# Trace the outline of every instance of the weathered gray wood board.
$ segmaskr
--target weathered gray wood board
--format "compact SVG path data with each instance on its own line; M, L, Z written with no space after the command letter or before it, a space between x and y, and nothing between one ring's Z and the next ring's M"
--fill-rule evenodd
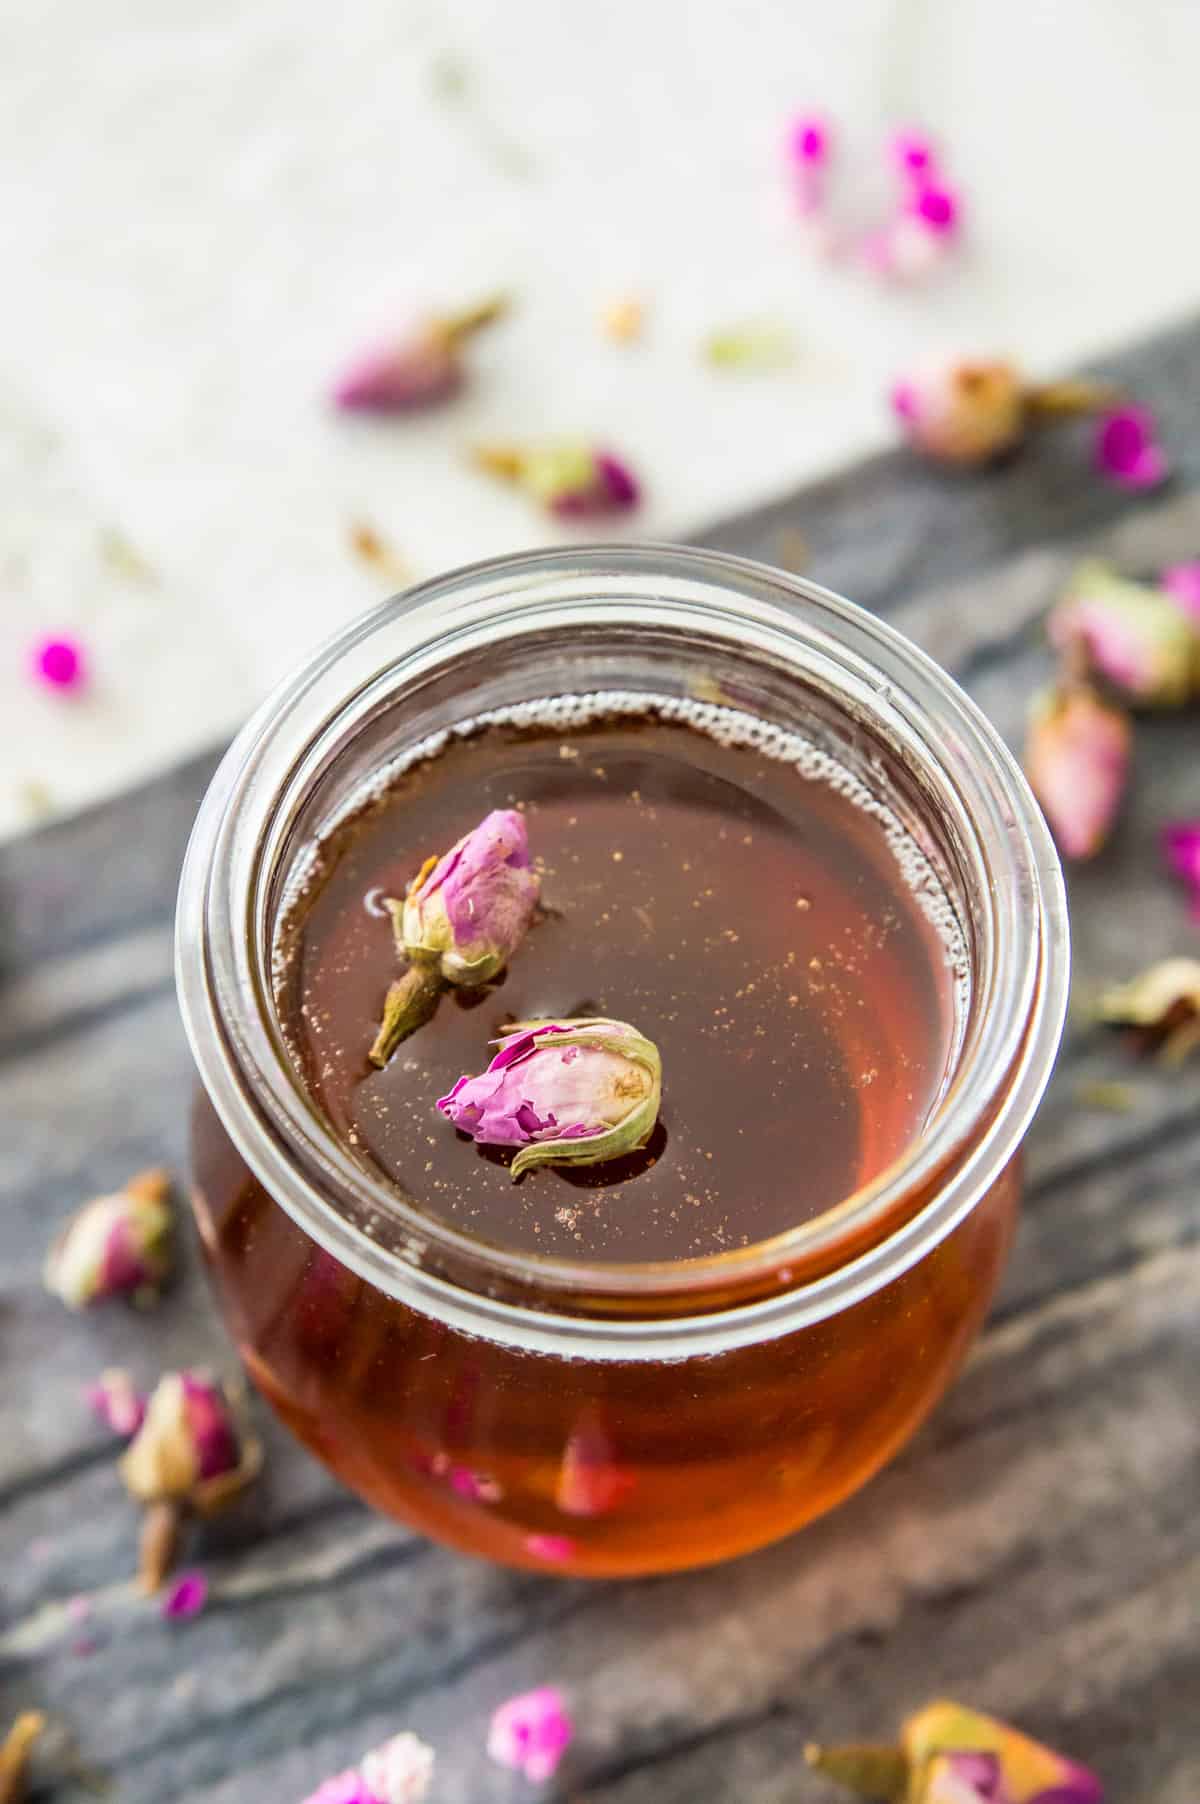
M4 1255L0 1275L1 1714L36 1704L72 1731L82 1757L130 1804L288 1804L396 1727L416 1727L439 1748L441 1804L482 1804L521 1795L482 1755L489 1710L512 1691L552 1677L569 1686L581 1731L563 1795L615 1804L802 1804L829 1794L801 1765L805 1740L881 1733L930 1694L946 1691L1012 1715L1103 1771L1116 1804L1195 1804L1200 1795L1200 1246L1200 1063L1169 1078L1078 1020L1031 1140L1028 1210L1000 1305L967 1374L915 1444L853 1503L791 1542L722 1570L653 1583L588 1586L497 1572L453 1556L367 1513L269 1423L267 1476L243 1507L206 1529L194 1550L214 1583L209 1610L190 1624L169 1625L127 1593L135 1530L106 1439L86 1414L80 1386L104 1364L125 1362L143 1375L184 1360L229 1360L190 1248L182 1283L155 1315L69 1317L39 1289L39 1262L52 1226L72 1205L152 1161L182 1166L189 1070L170 985L170 922L178 859L212 760L203 758L115 802L0 851L0 1171ZM771 559L783 526L806 534L815 576L885 612L960 675L1010 738L1044 666L1037 621L1058 580L1085 547L1145 570L1200 551L1200 328L1188 326L1116 362L1159 413L1179 463L1176 483L1155 497L1121 497L1092 477L1073 429L993 475L957 480L890 456L700 536L709 543ZM1072 884L1079 992L1171 951L1200 951L1200 934L1158 864L1157 824L1176 813L1200 814L1196 716L1147 724L1140 734L1138 793L1112 848ZM60 1804L88 1796L61 1742L39 1770L35 1798ZM1079 1084L1100 1077L1132 1077L1138 1106L1124 1115L1082 1108ZM89 1621L69 1622L65 1600L93 1595Z

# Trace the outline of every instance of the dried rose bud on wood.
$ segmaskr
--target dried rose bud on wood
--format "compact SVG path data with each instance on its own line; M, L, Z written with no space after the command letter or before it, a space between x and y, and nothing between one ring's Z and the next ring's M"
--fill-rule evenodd
M333 402L345 411L400 412L430 405L450 397L461 385L464 373L462 349L470 337L505 313L508 300L498 295L455 315L422 317L394 340L363 353L334 385Z
M914 1714L902 1727L900 1744L893 1746L829 1747L811 1746L805 1751L809 1764L863 1797L900 1804L1103 1804L1103 1789L1095 1774L996 1719L941 1700Z
M479 468L523 488L539 505L564 518L585 518L628 511L636 507L640 498L639 483L628 466L610 452L579 442L566 442L538 447L486 445L475 448L473 459Z
M1200 960L1177 956L1157 962L1125 984L1112 986L1101 995L1098 1007L1099 1018L1106 1023L1142 1028L1161 1042L1163 1056L1168 1063L1181 1063L1200 1043Z
M1085 672L1102 677L1131 701L1150 707L1182 706L1200 687L1200 625L1168 590L1124 578L1101 560L1089 560L1075 571L1046 622L1050 642Z
M142 1425L119 1465L128 1492L147 1509L143 1530L141 1578L145 1589L154 1591L172 1564L182 1523L188 1513L216 1514L257 1476L262 1460L261 1444L247 1431L228 1393L218 1381L202 1371L183 1371L163 1376L150 1399Z
M411 963L388 991L381 1025L369 1057L382 1066L399 1043L431 1016L444 984L472 987L490 981L507 965L531 924L538 901L541 881L532 866L524 817L516 810L494 810L443 856L428 859L402 899L387 899L400 952Z
M71 1308L80 1309L111 1296L126 1296L141 1304L154 1301L169 1272L170 1212L167 1201L171 1183L166 1171L155 1169L132 1177L121 1191L94 1199L74 1214L55 1239L44 1263L43 1278L46 1288Z
M402 1732L367 1754L358 1765L325 1781L303 1804L420 1804L426 1795L434 1767L434 1751L411 1732Z
M1111 402L1112 390L1101 385L1070 381L1038 385L1027 383L1015 365L1004 359L970 357L929 359L892 387L890 404L912 447L936 461L965 467L988 463L1017 446L1031 426L1049 419L1094 412Z
M498 1052L483 1075L461 1077L448 1095L438 1100L437 1108L478 1143L519 1148L510 1169L514 1179L538 1164L594 1164L644 1148L654 1129L661 1104L661 1060L657 1047L627 1023L602 1018L517 1023L506 1029Z
M1049 691L1035 700L1031 712L1024 759L1026 773L1065 857L1084 860L1100 850L1114 823L1128 779L1131 754L1131 733L1128 719L1121 710L1106 703L1088 684L1075 683Z

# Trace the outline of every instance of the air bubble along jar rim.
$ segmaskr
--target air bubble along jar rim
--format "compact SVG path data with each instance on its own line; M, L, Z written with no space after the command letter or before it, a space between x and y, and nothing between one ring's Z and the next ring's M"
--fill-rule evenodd
M882 621L809 581L723 554L652 545L557 549L489 561L428 582L379 606L335 634L269 697L230 747L202 804L184 864L177 923L177 982L184 1021L202 1083L231 1140L264 1187L315 1241L374 1286L463 1331L572 1358L661 1361L775 1338L852 1306L919 1261L967 1215L1013 1159L1050 1075L1064 1019L1069 969L1065 899L1059 863L1043 819L1014 760L981 712L929 658ZM795 730L799 722L838 759L857 759L865 777L886 766L902 783L914 833L943 869L970 948L970 982L953 1072L920 1137L898 1162L832 1210L772 1240L701 1259L657 1265L581 1264L494 1248L428 1216L338 1142L305 1093L284 1046L270 981L276 922L314 834L378 764L480 712L602 688L724 701Z

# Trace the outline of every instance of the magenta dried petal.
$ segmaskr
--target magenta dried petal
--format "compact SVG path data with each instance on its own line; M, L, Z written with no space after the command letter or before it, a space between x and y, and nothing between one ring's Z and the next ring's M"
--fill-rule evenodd
M192 1571L180 1575L164 1595L161 1606L161 1615L170 1620L184 1620L195 1616L204 1609L208 1596L208 1581L204 1574L198 1571Z
M941 237L948 236L956 232L961 225L962 205L959 195L952 189L930 183L922 186L913 199L910 210L930 232Z
M919 129L903 128L893 135L890 146L890 154L897 169L905 179L923 183L933 179L936 163L932 141L928 135Z
M574 1727L561 1692L555 1686L545 1686L512 1698L497 1708L491 1720L487 1744L488 1755L500 1765L519 1772L532 1783L543 1783L552 1777L573 1737Z
M831 133L827 121L816 115L805 115L798 118L791 126L788 137L788 152L793 162L803 166L821 165L827 161L831 150Z
M1105 413L1098 422L1095 441L1095 461L1100 472L1119 485L1134 489L1144 489L1160 484L1170 471L1164 451L1157 440L1154 416L1144 407L1132 406Z
M60 691L77 691L85 685L87 677L87 664L82 642L77 639L63 636L44 639L33 648L31 662L34 675L44 686Z

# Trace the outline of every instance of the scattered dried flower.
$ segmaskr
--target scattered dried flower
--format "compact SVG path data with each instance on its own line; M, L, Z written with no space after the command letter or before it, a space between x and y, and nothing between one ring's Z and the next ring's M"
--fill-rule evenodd
M1098 1014L1103 1022L1143 1029L1160 1044L1163 1057L1168 1064L1180 1064L1200 1042L1200 960L1176 957L1159 961L1125 984L1110 987L1099 999Z
M642 337L645 320L645 306L641 300L632 296L618 298L606 304L601 313L601 327L607 337L619 343L633 343Z
M808 1764L862 1796L902 1804L1103 1804L1103 1788L1093 1773L998 1720L942 1700L920 1710L903 1725L898 1746L807 1747Z
M100 1375L99 1379L87 1388L87 1399L94 1413L115 1434L128 1439L138 1432L145 1415L148 1400L135 1387L129 1373L122 1368L106 1368Z
M1162 838L1164 853L1171 870L1187 884L1191 891L1192 912L1200 921L1200 819L1171 823L1164 829Z
M379 1032L369 1054L373 1062L383 1066L397 1045L431 1015L443 984L472 987L492 980L506 966L530 926L537 904L541 881L532 866L524 817L516 809L492 811L444 856L430 856L402 899L386 899L400 953L410 961L408 970L390 987Z
M827 120L813 115L804 115L795 120L788 131L787 150L790 178L798 210L804 216L811 216L821 211L825 205L827 172L832 150L832 134Z
M702 347L704 359L716 368L747 373L775 371L787 367L794 361L795 343L790 330L785 326L767 321L753 321L719 330L709 335Z
M418 320L400 338L363 353L334 385L333 400L340 409L350 411L397 412L423 407L446 399L460 387L464 373L462 350L469 337L500 317L507 309L507 298L493 295L478 305L451 316L432 315Z
M359 559L378 573L388 582L404 587L412 580L412 573L405 561L369 523L356 520L349 528L350 547Z
M543 1783L552 1777L573 1737L574 1728L562 1694L555 1686L545 1686L514 1697L496 1709L491 1721L487 1744L488 1755L500 1765L519 1772L532 1783Z
M1192 560L1173 565L1163 571L1160 580L1162 588L1200 625L1200 560Z
M167 1202L171 1182L166 1172L155 1168L131 1178L120 1192L94 1199L74 1214L50 1246L43 1272L45 1288L76 1310L115 1295L131 1296L138 1305L154 1301L169 1272L170 1213Z
M637 506L640 498L639 483L628 466L614 455L581 442L564 442L536 448L497 444L477 447L471 455L478 468L519 486L544 508L564 518L585 518L628 511Z
M119 1466L128 1492L145 1507L139 1577L145 1590L155 1591L171 1567L186 1514L215 1515L250 1483L261 1468L261 1446L243 1425L228 1392L208 1373L193 1370L164 1375L150 1398L143 1423Z
M1095 461L1100 472L1119 486L1137 490L1158 486L1169 475L1169 464L1165 452L1156 437L1156 425L1153 415L1144 407L1128 406L1104 414L1098 422L1095 443Z
M168 1620L186 1620L200 1613L205 1607L208 1596L208 1581L205 1575L198 1571L191 1571L180 1575L164 1595L161 1606L161 1614Z
M325 1781L303 1804L421 1804L427 1793L435 1761L433 1750L412 1733L405 1731L395 1736L363 1757L359 1765Z
M24 1780L35 1743L45 1728L46 1720L42 1712L24 1711L17 1716L0 1746L0 1804L17 1804L24 1794Z
M1172 707L1182 705L1200 684L1200 633L1197 622L1164 590L1124 578L1101 560L1089 560L1074 572L1046 624L1052 645L1072 658L1074 668L1103 677L1131 701L1149 706Z
M661 1102L661 1059L655 1045L626 1023L600 1018L515 1023L504 1030L497 1053L482 1076L463 1076L436 1105L458 1128L480 1143L519 1148L510 1168L512 1177L543 1163L593 1165L643 1148L653 1132Z
M36 679L46 687L62 692L77 692L84 687L87 679L87 663L82 643L77 639L63 636L46 638L34 646L31 659L33 673Z
M1099 851L1112 827L1127 783L1131 753L1131 733L1128 718L1084 683L1074 683L1046 692L1033 703L1026 745L1025 771L1065 856L1084 860Z
M932 141L928 134L917 128L902 128L893 134L889 147L892 162L903 179L916 185L923 186L934 178L936 170L936 159Z
M985 463L1014 447L1023 435L1026 421L1026 393L1020 374L1012 364L998 360L963 359L929 361L892 387L891 406L913 447L937 461L964 466Z

